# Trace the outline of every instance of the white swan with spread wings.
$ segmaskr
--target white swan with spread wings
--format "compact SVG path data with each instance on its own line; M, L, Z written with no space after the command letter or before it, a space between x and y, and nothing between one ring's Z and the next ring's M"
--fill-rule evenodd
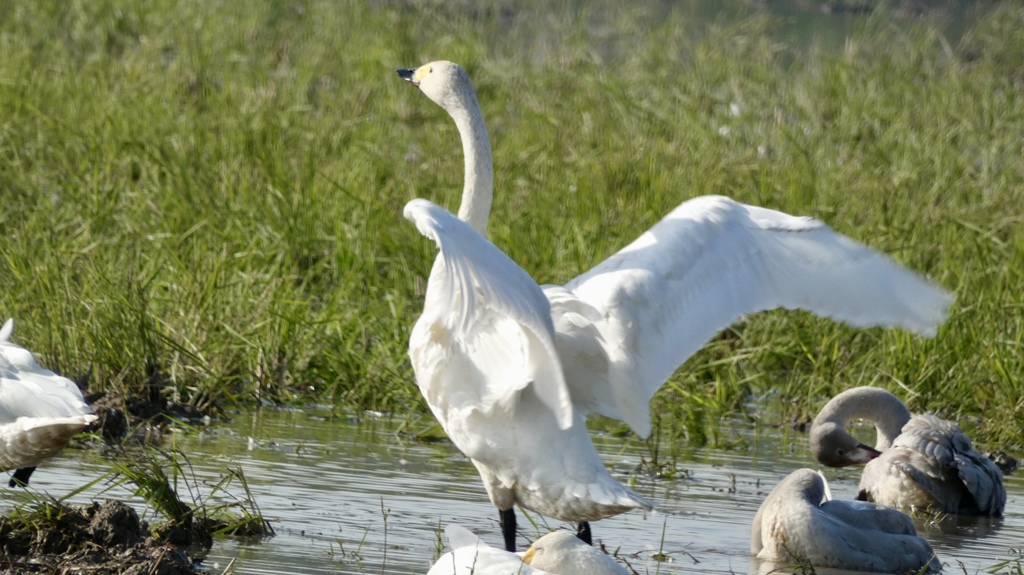
M535 446L517 442L516 456L475 457L494 440L493 433L513 433L527 426L517 425L519 413L547 410L543 426L554 436L571 431L574 444L563 447L594 451L581 421L591 411L624 421L642 437L651 433L650 399L671 374L713 336L745 314L777 308L802 309L856 326L896 326L930 336L945 319L952 296L945 290L876 251L835 232L818 220L746 205L716 195L687 200L630 245L564 286L543 286L553 328L554 354L562 373L546 372L543 380L515 379L485 363L472 370L446 363L449 343L427 347L422 338L410 338L410 352L420 388L453 443L471 458L499 512L507 549L514 549L515 504L564 520L581 522L581 535L589 541L588 521L648 505L632 495L610 497L611 491L577 490L550 466L550 459L528 452L549 449L554 442L542 439ZM465 156L465 181L459 217L484 236L493 196L493 170L489 139L476 96L466 72L455 63L441 61L397 72L450 114L459 129ZM477 389L459 396L489 401L467 409L454 409L438 391L440 380L458 380ZM505 428L493 425L491 402L500 397L511 401ZM493 322L493 330L523 330L514 323ZM555 380L564 381L564 388L538 389ZM502 357L508 348L493 348L487 352ZM521 351L541 350L520 344Z

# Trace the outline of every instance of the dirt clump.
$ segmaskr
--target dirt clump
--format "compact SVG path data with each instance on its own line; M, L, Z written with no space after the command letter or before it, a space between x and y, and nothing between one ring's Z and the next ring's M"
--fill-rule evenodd
M83 506L68 506L55 502L46 503L30 511L16 510L6 517L0 518L0 572L11 574L48 574L61 575L73 573L141 575L195 575L209 572L197 569L191 555L200 556L208 550L213 538L202 538L201 548L177 546L159 535L152 535L147 522L141 520L134 509L121 501L108 500Z

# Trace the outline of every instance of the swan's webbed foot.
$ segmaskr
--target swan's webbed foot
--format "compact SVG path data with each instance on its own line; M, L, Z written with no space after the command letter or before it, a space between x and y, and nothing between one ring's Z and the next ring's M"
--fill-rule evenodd
M499 510L500 524L506 551L512 552L516 552L516 520L514 508L510 508L505 510Z
M37 467L31 467L20 468L15 471L9 482L9 487L13 488L18 487L25 487L28 485L30 477Z
M578 524L578 528L576 534L578 538L588 545L593 545L591 531L589 523L590 522L584 521Z

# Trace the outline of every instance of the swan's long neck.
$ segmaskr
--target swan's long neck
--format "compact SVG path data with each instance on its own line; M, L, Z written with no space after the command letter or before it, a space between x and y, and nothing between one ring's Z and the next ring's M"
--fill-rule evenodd
M491 148L483 116L475 96L471 93L461 98L459 104L446 107L456 124L462 140L465 164L465 183L458 217L472 226L478 232L486 238L488 220L493 198L493 169Z
M898 397L885 390L871 387L858 387L841 393L828 402L819 415L818 420L834 422L842 428L852 421L858 419L869 421L876 427L877 437L875 449L882 451L889 448L900 434L903 427L911 418L911 413Z

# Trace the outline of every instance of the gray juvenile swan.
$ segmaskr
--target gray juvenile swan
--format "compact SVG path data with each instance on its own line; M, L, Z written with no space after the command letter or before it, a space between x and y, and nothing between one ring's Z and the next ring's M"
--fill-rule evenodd
M929 543L917 535L912 519L897 510L867 502L831 500L827 483L820 473L805 468L794 471L779 483L769 494L754 517L751 530L751 553L763 560L781 563L809 563L813 566L891 573L917 571L925 567L930 573L942 569Z
M970 440L955 423L927 414L913 416L898 397L883 389L871 387L858 387L840 393L825 405L812 423L810 434L810 448L815 459L825 465L837 467L866 462L857 498L900 509L937 511L950 514L996 516L1002 515L1006 498L1001 472L995 464L973 448ZM847 423L861 418L877 427L877 440L874 448L864 445L846 430Z
M605 471L595 459L568 475L551 456L531 453L559 445L561 455L580 449L594 451L584 426L587 414L593 412L624 421L642 438L651 433L650 399L679 366L718 332L744 315L778 307L803 309L856 326L898 326L930 336L946 318L952 295L885 256L829 229L823 222L746 205L715 195L686 201L630 245L564 286L543 286L554 331L554 348L568 403L555 408L534 398L558 396L563 390L542 388L557 380L531 381L525 371L503 372L496 363L457 363L448 361L459 341L435 339L436 332L420 327L434 311L429 286L424 313L410 339L410 356L420 390L451 440L477 466L491 501L498 508L506 549L515 550L515 504L563 521L580 522L580 536L590 542L589 522L650 504L623 487L580 488ZM397 72L450 114L459 129L465 156L465 181L459 217L484 237L493 196L493 176L489 136L467 72L452 62L435 62ZM494 415L492 400L499 389L508 402L500 417ZM574 444L556 443L562 432L572 434ZM493 449L496 444L518 446L513 450ZM436 262L430 283L439 272Z
M13 328L13 319L9 319L0 330L0 470L7 471L15 470L9 483L11 487L27 485L36 466L54 456L65 447L72 437L97 418L84 400L77 386L71 381L39 366L29 351L9 341Z

